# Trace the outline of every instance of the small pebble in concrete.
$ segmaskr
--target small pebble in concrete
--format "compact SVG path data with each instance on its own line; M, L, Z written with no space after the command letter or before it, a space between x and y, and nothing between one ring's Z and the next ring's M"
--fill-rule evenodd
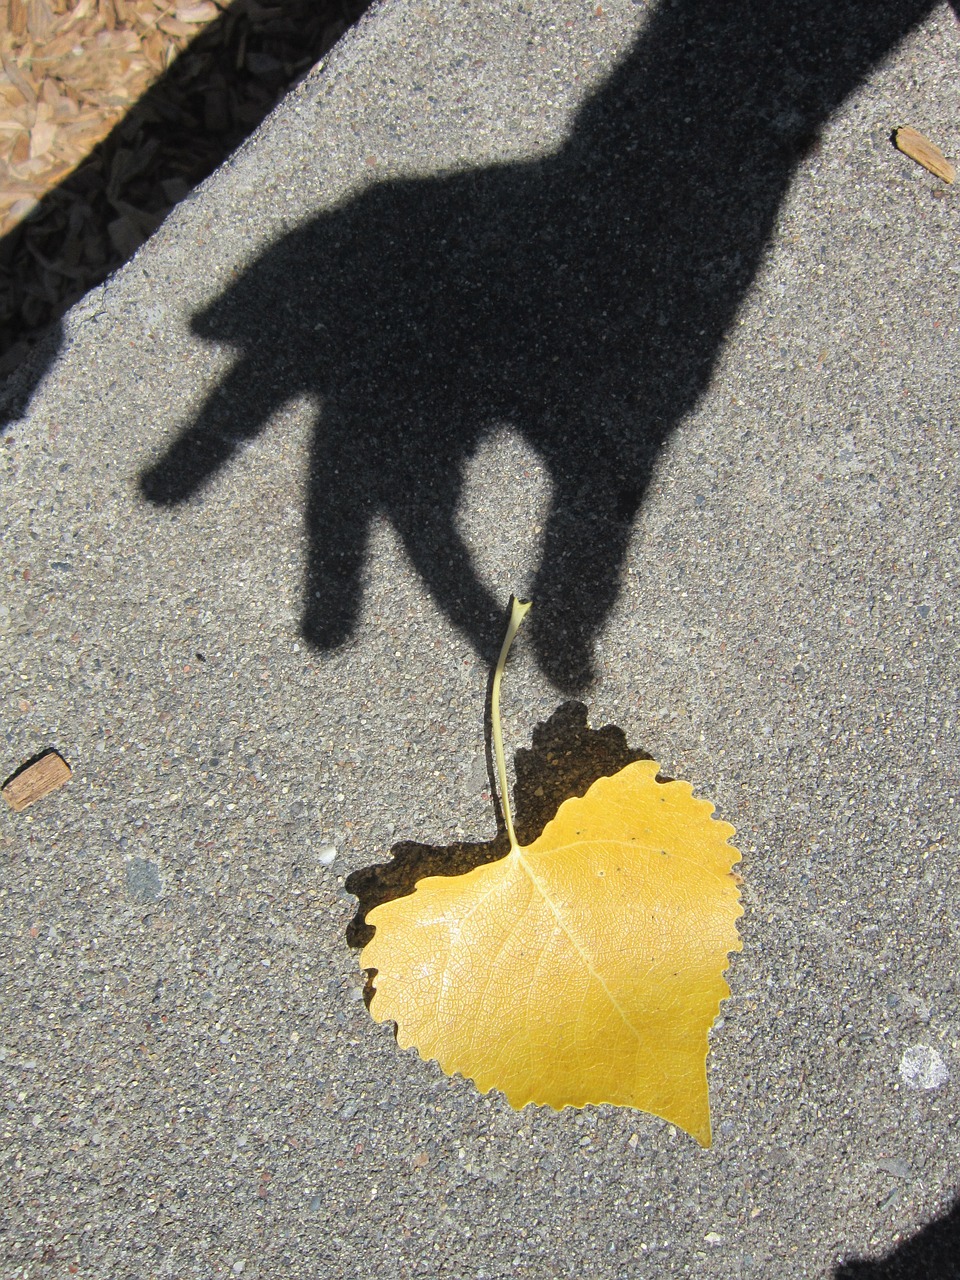
M319 847L316 854L316 858L319 864L326 866L330 866L335 861L338 852L336 846L330 844L326 844Z
M158 865L150 860L142 858L133 858L126 865L126 885L128 894L133 900L141 902L155 902L161 897L162 885Z
M905 1050L902 1056L899 1068L900 1077L909 1088L921 1090L933 1090L940 1087L950 1079L949 1071L941 1055L932 1047L924 1045L914 1045Z

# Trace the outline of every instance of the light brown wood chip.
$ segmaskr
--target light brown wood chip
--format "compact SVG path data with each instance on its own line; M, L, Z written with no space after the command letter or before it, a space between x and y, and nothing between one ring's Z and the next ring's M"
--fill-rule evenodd
M953 183L956 176L956 169L945 157L937 146L912 127L899 127L894 134L894 140L896 147L926 169L948 183Z
M31 804L65 784L71 777L72 771L64 759L55 751L51 750L42 755L15 774L2 789L3 797L14 811L20 812Z

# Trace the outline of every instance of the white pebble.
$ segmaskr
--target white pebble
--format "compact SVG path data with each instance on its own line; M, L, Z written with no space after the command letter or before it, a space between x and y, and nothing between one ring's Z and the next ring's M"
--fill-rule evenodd
M322 865L329 866L333 863L337 856L337 848L331 844L327 844L319 847L316 854L317 861Z
M899 1074L905 1085L911 1088L921 1090L933 1090L939 1088L950 1079L949 1071L941 1055L932 1047L924 1045L915 1045L905 1050L900 1061Z

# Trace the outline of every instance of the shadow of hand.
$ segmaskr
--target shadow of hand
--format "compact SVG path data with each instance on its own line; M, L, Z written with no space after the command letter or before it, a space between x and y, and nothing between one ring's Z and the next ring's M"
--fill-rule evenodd
M489 662L496 652L501 608L479 580L455 519L467 461L492 427L510 425L539 454L554 485L540 564L529 593L538 601L530 630L541 666L559 688L575 692L591 678L594 639L615 601L631 526L660 446L704 392L729 325L757 268L790 178L824 120L874 63L930 6L917 0L886 7L863 0L779 5L683 0L658 8L629 56L583 108L565 145L546 159L376 185L348 203L305 224L266 251L194 324L198 335L234 347L238 360L190 426L140 481L146 498L165 505L185 501L199 491L286 400L307 392L318 404L306 516L309 550L302 628L311 644L333 648L353 632L371 519L387 516L437 603Z

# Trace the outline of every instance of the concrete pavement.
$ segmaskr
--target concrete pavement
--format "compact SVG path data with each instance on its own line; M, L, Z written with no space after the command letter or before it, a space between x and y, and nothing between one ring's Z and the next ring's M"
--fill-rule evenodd
M909 122L957 158L957 16L944 5L808 5L590 4L456 6L412 0L375 8L224 168L178 208L127 267L69 313L61 341L0 395L5 591L0 607L4 775L48 745L72 763L73 780L23 814L0 813L2 1271L15 1277L537 1277L954 1275L960 1011L957 983L958 600L956 387L960 290L956 193L891 148L890 130ZM510 754L571 697L715 803L739 833L746 916L709 1062L715 1141L709 1152L651 1116L607 1108L519 1113L399 1049L365 1011L344 880L407 839L438 846L493 836L482 729L487 665L511 590L536 599L504 688Z

